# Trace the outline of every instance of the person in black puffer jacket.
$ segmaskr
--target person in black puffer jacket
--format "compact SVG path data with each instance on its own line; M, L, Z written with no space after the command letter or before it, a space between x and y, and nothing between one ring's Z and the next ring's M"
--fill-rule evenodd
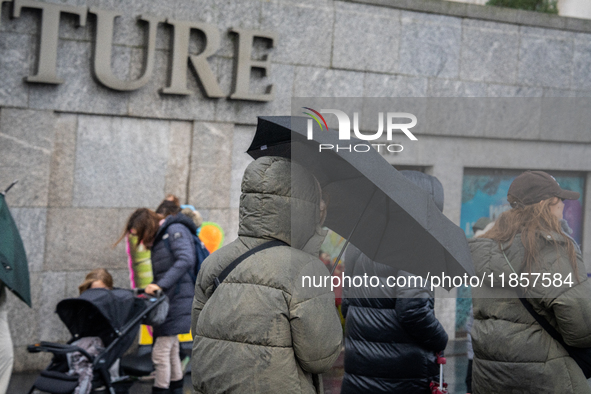
M436 353L445 349L449 337L434 314L434 296L427 288L415 287L413 281L407 279L413 274L396 269L395 256L391 265L385 265L374 262L351 244L345 254L346 276L377 276L381 283L376 287L352 287L344 289L343 314L346 319L345 348L345 372L341 394L366 393L378 394L385 393L431 394L430 381L439 381L439 370ZM401 171L407 178L430 192L439 208L443 210L443 189L437 178L414 171ZM408 287L389 287L386 280L390 276L406 276Z
M183 375L179 353L179 343L177 335L189 332L191 324L191 313L194 294L194 281L190 272L194 269L196 260L194 243L192 235L197 229L192 220L184 214L170 215L165 219L160 215L146 208L141 208L132 214L127 225L127 231L138 236L138 244L142 242L151 250L151 256L154 281L145 288L146 293L153 294L158 290L162 290L169 300L169 309L167 317L163 323L153 329L154 342L152 357L156 373L152 393L182 393Z

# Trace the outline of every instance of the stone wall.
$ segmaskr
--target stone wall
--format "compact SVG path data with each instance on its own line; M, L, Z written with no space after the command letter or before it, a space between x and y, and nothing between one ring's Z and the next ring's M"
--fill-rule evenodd
M273 50L255 42L255 55L271 54L272 74L266 77L253 72L251 89L259 93L271 82L275 87L275 99L267 103L205 98L192 70L187 77L192 96L169 96L158 91L167 85L171 46L171 26L162 24L158 27L154 73L149 83L137 91L117 92L104 87L92 76L92 60L96 21L90 14L85 27L76 27L79 18L64 13L60 24L56 75L66 82L60 85L26 83L23 79L36 72L41 23L41 11L24 8L19 18L11 19L13 2L0 0L0 189L15 179L21 180L6 196L25 242L30 263L33 309L29 311L11 295L9 302L9 318L15 346L15 371L43 368L48 358L26 354L25 345L41 340L67 340L67 332L53 311L59 299L77 295L77 286L89 270L102 266L114 273L116 286L129 286L124 246L112 247L130 213L139 206L155 207L166 193L174 193L198 208L206 219L219 222L226 231L226 243L236 237L240 178L250 158L244 153L252 136L257 115L290 114L291 97L513 97L591 97L591 24L574 19L434 0L341 2L337 1L208 1L186 0L155 1L64 0L55 3L120 11L115 27L112 67L117 78L134 79L142 74L144 26L135 21L140 14L214 24L221 33L221 48L208 60L224 94L232 93L235 38L227 30L235 27L277 32L277 39ZM445 214L458 223L463 167L591 171L589 153L591 134L573 135L561 130L557 135L440 135L434 130L421 136L420 150L386 158L394 164L421 165L440 178L446 190ZM455 315L452 300L441 300L440 316L452 334ZM204 44L201 36L193 35L190 53L199 54ZM586 211L585 245L591 245L591 215ZM591 180L588 176L586 206L591 206ZM585 249L586 260L591 260L590 248ZM559 159L547 160L558 153Z

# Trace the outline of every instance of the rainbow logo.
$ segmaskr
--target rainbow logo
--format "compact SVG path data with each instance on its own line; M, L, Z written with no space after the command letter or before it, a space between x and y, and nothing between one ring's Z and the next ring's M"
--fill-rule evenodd
M326 122L323 116L317 111L311 108L307 107L302 107L302 108L310 111L314 113L314 114L307 112L302 112L305 114L310 116L317 122L321 129L322 130L324 130L323 126L318 118L319 117L328 131L328 127ZM317 116L313 115L316 114Z

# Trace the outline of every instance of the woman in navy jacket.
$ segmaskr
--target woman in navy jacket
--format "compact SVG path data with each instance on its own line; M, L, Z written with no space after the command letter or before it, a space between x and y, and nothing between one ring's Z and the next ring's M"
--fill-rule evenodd
M196 260L193 236L197 229L192 220L183 214L171 215L165 218L146 208L142 208L131 214L126 230L138 236L138 243L143 242L151 251L152 266L154 281L145 288L146 293L153 294L158 290L162 290L167 296L169 301L169 311L165 321L160 325L153 328L154 344L152 352L152 360L154 364L156 373L153 389L153 393L162 393L166 392L177 393L182 393L183 375L179 353L179 343L177 335L189 332L191 321L191 309L194 292L194 283L193 272Z

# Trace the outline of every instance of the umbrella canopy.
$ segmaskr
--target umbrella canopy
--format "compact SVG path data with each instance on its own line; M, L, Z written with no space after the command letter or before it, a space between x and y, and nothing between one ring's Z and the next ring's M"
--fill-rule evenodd
M0 192L0 280L17 296L29 306L31 306L31 302L29 272L27 259L21 237L11 214L6 203L4 194Z
M338 132L328 129L323 130L313 125L313 140L308 140L308 118L283 116L278 117L260 117L253 141L247 152L253 157L270 156L288 157L306 168L314 174L329 197L328 210L325 226L345 237L371 259L422 276L445 273L450 276L474 274L472 259L464 232L440 212L430 194L409 180L395 169L373 148L364 153L346 147L368 143L355 138L345 141L338 140ZM320 149L322 143L324 147L345 145L345 149Z

